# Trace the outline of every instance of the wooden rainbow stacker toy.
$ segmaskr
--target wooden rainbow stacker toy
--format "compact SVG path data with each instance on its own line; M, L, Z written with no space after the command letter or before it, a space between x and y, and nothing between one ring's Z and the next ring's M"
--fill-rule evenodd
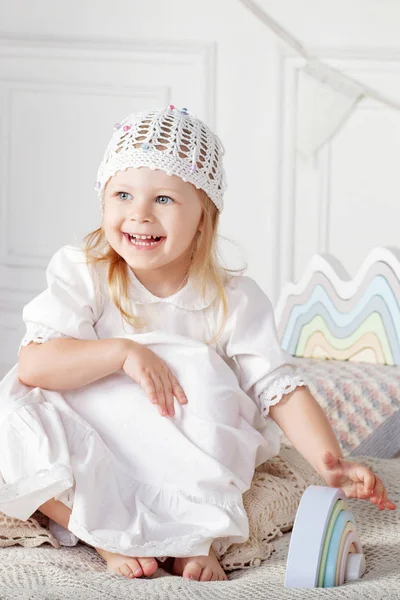
M356 531L356 524L352 513L349 509L344 492L339 488L333 488L321 486L309 486L302 496L296 516L291 537L286 570L285 587L289 588L296 587L309 588L338 586L350 581L355 581L361 578L365 571L366 566L361 543Z

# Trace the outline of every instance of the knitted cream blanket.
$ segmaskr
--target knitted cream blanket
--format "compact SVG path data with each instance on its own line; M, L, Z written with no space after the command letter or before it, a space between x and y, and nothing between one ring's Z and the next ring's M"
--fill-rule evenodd
M240 544L230 544L229 538L220 538L213 543L213 547L225 571L251 567L258 564L270 556L272 549L271 541L285 531L291 529L300 498L306 487L312 483L324 483L305 460L293 448L283 447L280 454L260 466L255 472L251 487L243 496L244 504L249 520L250 537L247 542ZM61 545L48 529L48 518L38 511L25 522L0 513L0 548L18 544L27 547L35 547L47 542L57 549Z
M214 543L222 565L228 573L229 582L194 582L172 575L161 567L152 578L131 580L105 572L105 563L93 548L80 543L75 547L57 549L47 544L36 548L45 541L57 547L42 519L42 525L33 517L27 523L3 522L0 527L0 579L0 596L2 600L17 598L38 598L65 599L73 597L91 600L102 598L123 600L134 597L140 599L222 599L233 600L245 598L269 600L311 598L323 594L332 598L369 598L394 600L400 598L400 510L382 512L367 501L349 500L366 556L367 570L361 581L329 590L286 590L283 586L289 534L281 535L291 528L300 497L307 485L324 483L293 448L283 447L280 454L257 469L250 490L243 495L250 522L250 539L243 544L235 544L225 547L223 539ZM400 505L400 459L357 458L369 466L382 477L394 502Z

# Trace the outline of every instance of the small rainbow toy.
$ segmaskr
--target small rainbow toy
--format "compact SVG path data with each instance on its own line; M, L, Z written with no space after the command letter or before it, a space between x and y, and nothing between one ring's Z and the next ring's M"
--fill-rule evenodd
M302 496L296 516L291 537L286 570L285 587L290 588L295 587L310 588L321 587L326 588L341 585L347 582L360 579L365 571L366 565L360 540L356 532L356 526L353 514L349 510L345 495L341 489L319 486L309 486Z
M297 357L345 360L400 366L400 251L393 248L375 248L368 256L353 280L338 260L328 255L315 255L308 266L303 277L297 284L289 283L284 287L275 312L281 346L292 355Z

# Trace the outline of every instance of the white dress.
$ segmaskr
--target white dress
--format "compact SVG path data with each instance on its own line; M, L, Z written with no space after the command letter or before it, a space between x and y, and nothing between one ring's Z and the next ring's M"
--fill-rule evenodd
M124 336L147 346L166 362L185 391L189 403L180 406L175 400L175 417L162 417L140 386L121 371L79 388L60 392L28 387L18 380L16 364L0 383L0 512L26 521L42 503L54 497L72 509L68 529L88 544L126 555L152 557L207 555L212 541L218 538L240 543L248 539L248 522L241 495L249 489L255 468L279 452L279 429L268 415L269 406L303 383L292 364L292 358L278 346L271 303L257 284L249 277L236 276L227 286L229 317L223 336L212 347L204 343L216 333L220 311L212 302L214 296L208 288L206 301L201 300L190 282L174 295L164 298L155 297L140 283L132 272L130 296L136 315L145 317L147 325L139 334L126 323L108 295L104 267L87 267L81 249L68 246L59 250L51 260L46 273L48 288L24 307L23 318L28 329L21 346L33 341L45 342L54 337L68 337L92 340Z

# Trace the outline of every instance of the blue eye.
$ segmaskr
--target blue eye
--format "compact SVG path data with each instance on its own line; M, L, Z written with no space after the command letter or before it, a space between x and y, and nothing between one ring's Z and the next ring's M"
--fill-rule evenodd
M122 194L124 194L130 196L132 196L129 193L125 192L118 192L117 195L121 200L125 200L127 199L120 196Z
M131 194L130 194L126 192L118 192L117 195L120 199L121 200L125 200L129 199L126 197L129 196L132 198ZM174 202L174 200L167 196L158 196L156 199L157 202L160 199L166 199L172 202ZM158 202L161 204L167 204L170 202Z
M167 196L159 196L155 199L157 200L161 198L165 198L172 201L173 203L174 201L174 200ZM168 203L161 202L161 204L166 204Z

